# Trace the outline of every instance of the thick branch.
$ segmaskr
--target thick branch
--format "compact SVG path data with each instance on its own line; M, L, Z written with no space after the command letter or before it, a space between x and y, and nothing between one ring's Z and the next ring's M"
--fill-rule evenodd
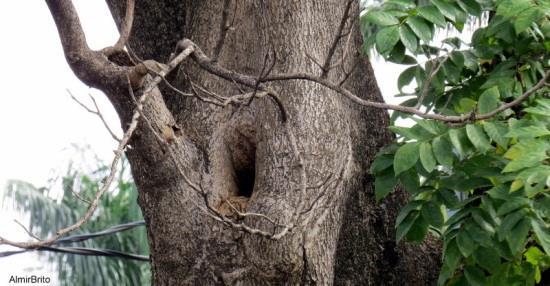
M91 50L87 44L86 39L75 8L70 0L45 0L56 24L65 56L70 67L78 78L88 85L105 91L110 88L124 84L126 80L125 76L127 68L120 67L112 63L100 52Z
M118 52L122 51L128 40L130 35L133 23L134 16L134 12L135 0L128 0L126 6L126 12L123 25L122 25L119 38L117 42L116 42L114 46L103 49L103 53L108 56Z

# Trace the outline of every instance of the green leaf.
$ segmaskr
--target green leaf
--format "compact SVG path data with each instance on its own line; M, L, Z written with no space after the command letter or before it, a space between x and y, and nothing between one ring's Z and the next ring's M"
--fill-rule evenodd
M456 18L459 11L451 4L443 0L432 0L431 2L440 10L442 14L448 18L454 22Z
M411 29L407 26L402 24L399 28L399 34L401 41L407 49L413 53L414 54L416 54L418 47L418 41L415 35Z
M542 161L548 158L547 151L550 146L549 142L541 140L536 140L533 139L529 140L524 140L513 146L504 154L504 157L511 160L506 166L502 172L512 172L520 170L528 167L532 167L538 164Z
M412 227L416 220L419 216L419 212L417 211L413 211L408 214L402 222L397 225L396 232L396 241L400 241L409 231Z
M394 156L393 154L378 154L370 167L370 172L375 175L380 173L386 169L393 164Z
M536 125L532 125L524 127L516 128L515 128L509 131L505 136L505 137L514 138L516 137L521 138L534 138L543 136L550 135L550 131L544 126Z
M475 209L470 213L472 213L472 217L479 227L489 234L494 234L495 230L492 223L490 222L491 218L489 215L485 214L484 213L481 209Z
M444 222L444 216L440 206L432 202L428 202L422 206L421 213L425 220L431 225L436 226L434 227L439 227L443 226Z
M462 52L464 56L464 66L468 69L472 71L477 71L479 64L478 57L474 55L474 53L470 51L464 51L466 52Z
M497 122L493 123L488 121L483 123L483 127L485 131L493 141L494 141L499 145L504 148L507 148L508 144L508 139L505 138L504 135L507 131L507 127L502 124L503 123Z
M505 239L509 236L514 235L514 233L512 233L512 229L516 226L519 221L524 218L526 212L522 209L518 210L509 214L502 220L501 224L498 229L497 233L498 237L501 241Z
M472 124L468 124L466 127L466 132L468 137L473 144L477 149L483 153L484 153L491 149L492 148L485 134L480 126Z
M461 69L463 67L464 67L465 62L465 58L463 52L458 51L454 51L450 53L450 57L453 62L457 67Z
M481 13L482 9L480 4L475 0L458 0L458 2L459 6L465 10L468 13L474 16L481 16Z
M538 106L525 108L524 111L529 113L532 114L543 116L550 116L550 100L548 99L540 99L535 102L539 103L536 105Z
M394 158L394 170L396 176L403 172L411 168L415 165L419 158L419 147L418 143L414 142L415 143L407 143L400 147L397 151Z
M411 127L394 126L390 126L389 129L396 134L401 136L406 139L411 139L419 141L421 141L429 139L433 137L433 135L425 130L425 129L418 125L415 125Z
M533 206L536 212L541 216L546 217L550 217L550 195L544 195L543 197L535 201Z
M452 268L456 268L457 267L461 257L461 254L456 242L456 239L453 239L445 246L443 256L444 263Z
M388 26L395 25L399 23L398 19L392 15L384 11L378 10L372 10L367 13L367 14L363 16L363 21L366 21L375 24L379 26Z
M385 197L391 192L392 192L394 188L397 183L397 179L394 175L393 172L388 172L388 173L380 176L376 176L375 179L375 196L377 201L378 201Z
M456 111L460 113L469 113L473 111L476 106L477 102L470 98L469 98L464 97L460 99L459 102L458 106L455 106L455 111Z
M543 221L537 218L533 218L531 221L532 227L538 241L544 250L547 255L550 255L550 233L549 226Z
M469 235L466 231L460 231L458 235L457 236L457 244L460 251L464 257L468 257L476 250L477 246L474 241Z
M498 216L503 216L511 212L526 206L529 204L529 200L525 198L521 197L513 197L499 207L497 213Z
M468 149L467 136L465 133L465 129L463 128L459 128L461 129L451 129L449 132L449 136L454 147L462 157L466 156L467 152L468 154Z
M475 286L485 286L487 285L486 278L482 270L481 269L469 266L470 267L466 267L464 273L470 285Z
M407 23L408 25L414 32L419 38L425 42L429 42L432 38L432 32L430 28L426 22L421 18L417 16L413 16L408 18Z
M546 165L543 165L532 168L529 168L522 171L518 176L521 180L524 185L525 192L527 197L531 198L538 194L538 193L543 192L546 187L550 187L550 166Z
M547 223L537 218L533 218L532 220L531 218L531 225L536 236L538 241L546 253L546 255L550 255L550 228Z
M480 228L477 224L478 223L473 223L470 221L466 226L465 228L469 235L475 242L477 244L481 246L489 247L493 246L491 234Z
M498 4L496 13L497 15L501 15L508 18L516 16L520 13L534 6L531 0L505 0Z
M550 265L550 257L544 254L539 248L535 246L530 246L524 255L526 259L526 261L536 266L536 265L545 264Z
M512 235L507 236L506 239L511 250L513 254L515 254L523 250L527 236L531 228L530 219L524 218L514 226L511 230Z
M484 114L490 112L494 110L499 106L500 102L499 97L500 99L500 94L497 86L494 86L484 91L481 95L478 102L478 111L480 114Z
M376 34L376 45L377 51L381 54L385 54L391 51L396 44L399 40L398 26L390 26L382 29Z
M417 119L413 118L414 121L421 127L425 130L434 135L438 135L442 133L444 131L446 131L446 126L440 122L439 122L435 120Z
M407 191L413 194L417 193L419 189L419 178L418 174L415 169L416 168L412 168L400 174L399 175L398 177L401 184L405 189Z
M460 79L461 72L461 68L458 67L451 61L446 60L442 65L444 74L446 75L448 80L453 83L459 83Z
M479 265L491 273L495 273L498 272L500 264L500 255L495 249L491 248L484 247L480 247L472 254L478 265Z
M386 0L385 3L389 4L393 4L401 6L404 8L414 8L416 5L414 0Z
M518 34L524 31L534 23L538 22L544 15L539 9L533 8L529 8L518 15L513 22L513 24L517 34Z
M403 87L411 83L411 82L415 76L416 70L417 70L417 66L413 66L408 68L401 73L398 78L398 90L402 92Z
M451 143L444 137L438 137L434 139L432 143L434 155L439 163L445 166L450 167L453 165L453 152Z
M416 200L408 203L402 208L398 215L396 219L396 225L397 225L401 224L408 215L412 212L420 210L420 209L425 201Z
M406 235L407 240L411 241L412 242L421 243L424 239L428 231L429 226L425 219L421 216L418 216L409 230Z
M432 172L436 166L436 162L432 150L432 146L427 142L422 142L420 146L420 160L423 166L426 170L428 172Z
M419 15L425 19L443 28L446 28L447 23L443 15L436 7L431 5L426 5L428 6L423 6L418 8L417 10L418 14Z

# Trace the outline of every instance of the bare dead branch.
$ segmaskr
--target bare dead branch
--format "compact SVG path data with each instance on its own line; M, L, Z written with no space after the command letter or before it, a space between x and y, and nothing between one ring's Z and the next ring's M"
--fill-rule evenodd
M273 56L274 58L272 62L269 67L270 68L267 67L269 59L269 53L265 54L263 65L261 70L257 78L256 83L253 90L253 93L248 102L247 105L250 105L255 97L256 93L257 92L261 82L264 78L270 74L274 67L276 63L276 54L277 53L273 52Z
M67 89L67 91L72 99L78 104L86 110L86 111L99 117L104 126L115 141L120 142L121 140L112 130L106 121L98 106L96 100L90 93L89 96L94 104L95 110L93 110L80 101L73 95L71 91Z
M329 175L323 184L324 188L320 188L320 191L316 198L314 199L307 209L301 211L300 215L306 214L322 203L325 203L330 200L330 198L327 193L329 188L332 183L336 183L336 185L340 184L343 180L345 172L348 169L352 159L352 155L351 146L350 149L347 153L346 159L342 161L342 165L337 173L337 177L331 180L333 174ZM309 220L310 216L305 219L305 221Z
M86 203L87 205L91 205L91 201L90 201L79 194L75 191L73 190L72 185L69 189L74 196L79 200L82 202Z
M311 55L306 51L305 54L308 59L309 59L317 66L322 70L320 71L323 71L323 67L324 68L322 64L318 62L318 61L315 57Z
M232 0L224 0L222 15L222 19L220 23L220 34L217 42L215 46L212 58L213 62L217 62L223 48L228 30L230 30L232 25L229 21L229 13L231 5ZM233 20L234 18L235 14L234 16L233 14ZM236 7L237 3L235 3Z
M348 72L347 73L344 69L344 77L338 84L339 87L341 87L349 78L353 73L357 67L359 65L360 61L359 59L356 59L350 71Z
M238 216L243 218L248 217L258 217L264 219L272 224L276 226L285 227L286 225L275 222L274 220L267 216L263 214L248 212L242 212L237 209L229 200L224 201L227 203Z
M332 58L342 37L344 36L343 31L348 21L352 3L356 0L348 0L340 23L332 43L328 51L327 56L323 65L321 78L325 78L330 70Z
M430 72L423 86L422 91L417 103L414 107L414 108L418 109L421 107L424 100L427 97L430 85L435 76L439 71L443 65L449 58L449 56L445 56L444 58L439 61L436 59L432 65L430 71ZM436 65L434 68L434 63Z
M26 227L20 222L18 220L14 219L14 222L20 226L29 236L39 241L40 241L40 238L38 237L34 234Z

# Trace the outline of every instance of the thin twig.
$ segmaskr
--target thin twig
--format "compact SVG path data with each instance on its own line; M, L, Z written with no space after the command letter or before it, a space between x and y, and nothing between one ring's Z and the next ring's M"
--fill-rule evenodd
M355 25L354 26L355 20L355 19L351 21L350 29L347 33L347 39L343 49L342 56L338 62L332 65L328 68L330 70L340 66L344 67L342 68L345 74L345 64L348 54L348 52L350 44L351 37L353 36L353 32Z
M20 226L28 235L37 240L40 241L41 239L34 234L26 227L20 222L18 220L14 219L14 222Z
M242 212L237 209L229 200L226 200L225 203L227 203L230 207L238 216L243 218L248 217L257 217L262 218L274 225L277 226L281 227L285 227L286 225L275 222L274 220L267 216L263 214L248 212Z
M227 31L231 28L231 24L229 22L229 12L232 0L224 0L222 15L222 19L220 23L220 34L217 42L215 46L212 58L213 62L217 62L223 48L225 42Z
M429 75L424 83L421 94L416 105L414 106L418 111L422 105L425 98L427 97L430 85L432 81L443 65L449 58L449 56L444 56L442 60L437 62L437 58L434 62L438 64L436 65L434 69L434 65L431 66Z
M72 99L78 104L82 107L88 112L93 114L99 117L104 126L115 141L120 142L121 140L113 131L108 124L105 119L99 108L99 107L94 97L90 94L89 95L94 105L95 109L96 110L93 110L80 101L73 95L71 91L67 89L67 91Z
M88 205L92 204L90 203L92 202L87 199L83 197L75 191L74 191L72 187L70 188L69 189L74 196L79 200L87 204Z
M328 51L327 56L323 65L321 78L325 78L330 70L331 61L340 40L343 36L343 30L349 18L349 15L351 8L352 3L356 0L348 0L345 8L344 13L332 43Z

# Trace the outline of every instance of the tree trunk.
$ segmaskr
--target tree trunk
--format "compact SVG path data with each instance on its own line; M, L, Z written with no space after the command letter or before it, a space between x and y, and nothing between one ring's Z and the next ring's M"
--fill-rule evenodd
M373 180L368 174L368 167L377 150L392 139L387 129L388 117L385 111L360 107L335 92L309 81L299 80L272 81L267 85L280 95L280 104L268 96L254 98L246 104L230 104L222 108L203 100L214 94L225 96L254 92L251 88L212 75L195 61L189 60L167 78L175 87L196 96L185 97L164 85L153 92L143 111L152 126L141 120L127 153L139 191L139 200L147 225L154 285L171 285L427 285L434 284L439 267L438 245L432 242L418 246L395 243L393 227L396 215L407 196L402 190L379 204L374 201ZM347 8L347 1L337 0L314 1L216 0L191 1L167 0L163 1L137 1L129 46L139 58L166 62L181 38L189 38L212 58L220 51L217 62L228 69L256 77L272 67L271 74L306 72L320 75L325 61ZM334 82L343 82L344 87L365 99L382 101L370 64L360 51L362 40L358 19L359 5L354 2L349 9L351 16L343 30L351 32L338 41L326 78ZM120 115L123 128L127 128L135 105L122 87L102 87ZM243 225L269 233L278 233L287 225L294 226L277 240L255 235L219 221L208 211L207 203L233 219L236 225ZM107 0L117 24L123 21L126 1ZM151 131L151 127L168 136L176 156L175 161ZM239 217L227 202L233 202L242 211L265 215L276 223L259 216ZM225 22L232 24L221 46L219 39ZM78 76L77 60L67 57ZM209 194L204 197L197 189Z

